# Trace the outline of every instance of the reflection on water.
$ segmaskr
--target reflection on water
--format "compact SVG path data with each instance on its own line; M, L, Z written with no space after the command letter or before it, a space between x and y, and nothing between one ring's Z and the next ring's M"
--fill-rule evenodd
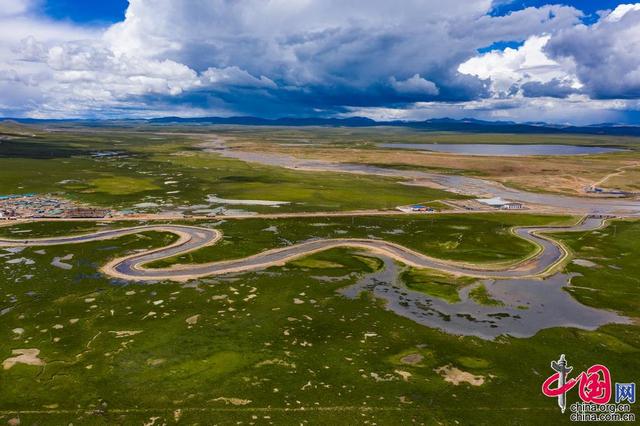
M371 291L375 297L385 300L387 309L397 314L429 327L437 328L451 334L477 336L484 339L493 339L500 335L508 335L516 337L529 337L544 329L554 327L573 327L592 330L609 323L628 323L629 319L609 311L596 309L582 305L563 289L574 275L560 273L543 280L520 279L498 280L481 280L491 297L503 303L503 306L489 306L479 304L469 298L469 292L474 286L463 288L459 293L461 301L456 303L448 303L441 299L411 290L399 283L398 265L389 258L381 257L384 262L384 269L367 275L354 284L339 291L348 298L356 298L362 291Z
M624 151L623 149L595 146L563 145L537 144L426 144L395 143L386 143L377 145L384 148L420 150L470 155L489 156L524 156L547 155L578 155L606 153Z

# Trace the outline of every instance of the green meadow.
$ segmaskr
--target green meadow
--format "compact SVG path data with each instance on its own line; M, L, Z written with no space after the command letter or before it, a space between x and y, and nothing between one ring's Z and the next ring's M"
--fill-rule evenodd
M296 171L275 167L250 164L203 151L196 147L200 140L178 134L162 136L127 131L73 132L39 132L34 135L16 137L0 144L0 194L51 193L90 204L120 209L131 209L137 204L153 202L168 210L181 206L196 206L206 204L207 195L213 194L221 198L248 200L267 200L289 202L279 207L249 206L250 211L269 213L371 209L392 209L399 205L443 199L462 198L458 195L435 189L403 185L395 179L360 175Z
M574 223L576 219L569 216L496 213L462 215L451 214L400 216L311 217L280 218L276 219L252 218L217 221L179 221L173 222L214 228L223 232L223 238L217 244L192 252L152 263L150 267L165 267L177 263L199 263L244 257L258 252L301 242L314 238L365 238L382 239L400 244L433 257L464 262L492 264L514 262L533 254L536 249L534 245L512 234L511 228L515 226L548 225L561 225ZM100 227L91 222L37 222L8 227L0 227L0 237L12 238L37 237L86 233L111 227L135 226L150 223L142 221L126 221L122 222L103 222ZM27 229L29 234L21 234Z
M574 218L562 216L511 215L503 213L490 213L471 215L451 215L346 217L271 219L248 219L224 221L214 226L223 232L223 239L218 244L176 257L155 262L150 267L162 267L177 263L203 263L208 261L243 257L264 250L301 242L314 238L344 238L349 237L382 239L397 243L434 257L466 262L485 263L513 262L533 253L537 247L511 234L511 227L538 224L562 224L575 222Z
M567 290L581 303L592 306L613 309L626 315L637 316L640 311L640 299L636 296L640 295L640 265L637 258L640 251L640 223L636 220L615 220L607 228L589 233L575 234L555 234L566 242L573 252L573 258L581 260L585 260L592 263L585 266L578 263L571 263L567 266L567 270L578 274L571 282L575 285Z
M371 424L516 425L569 424L569 416L560 414L555 400L542 396L539 386L550 373L549 363L564 352L577 372L599 362L610 368L614 382L634 382L640 369L639 282L640 220L615 220L606 228L590 232L557 234L572 255L563 270L575 275L565 291L583 305L615 311L629 318L629 324L606 325L591 331L569 327L545 329L528 338L501 336L493 340L453 335L398 316L367 290L351 300L338 292L383 267L383 262L369 253L346 249L329 250L262 271L206 278L184 283L169 282L137 283L110 279L98 270L112 258L169 244L177 237L155 231L84 244L0 250L0 425L19 417L21 424L55 425L172 424ZM35 192L52 194L86 203L118 209L136 209L141 202L163 211L206 204L207 195L230 199L285 201L282 206L228 206L262 213L388 209L418 201L442 209L448 208L437 200L462 198L455 194L374 176L310 172L244 163L202 151L197 145L203 141L179 131L210 132L212 128L144 127L90 129L59 124L52 132L41 127L0 130L0 194ZM257 218L176 222L216 228L224 233L218 244L151 264L155 267L238 258L316 238L370 238L391 241L437 258L476 264L511 264L536 252L536 247L511 233L513 226L570 224L577 218L558 215L490 213L355 217ZM503 143L539 143L539 135L472 135L388 129L259 129L228 126L214 130L239 142L332 147L338 150L354 147L373 152L382 142ZM474 279L400 266L400 284L451 304L460 302L462 290L478 305L501 306L484 286ZM56 222L15 223L0 225L0 238L30 239L86 233L151 222ZM635 138L544 135L544 142L635 147ZM426 167L422 170L470 174L456 168ZM578 401L574 391L567 402ZM401 163L387 167L409 168Z
M463 287L476 281L475 279L469 278L457 278L446 274L433 271L409 268L401 273L401 279L407 288L427 294L448 301L446 302L455 303L460 301L459 290Z
M109 258L170 243L174 237L156 232L85 244L26 249L14 254L0 249L0 362L6 363L15 349L38 349L36 365L18 364L0 369L0 422L19 416L23 424L140 424L156 418L156 424L297 424L306 423L365 424L570 424L568 415L561 415L554 400L541 396L540 384L551 373L549 362L565 352L577 372L599 361L610 367L614 381L634 381L640 369L638 315L637 248L640 221L617 221L601 231L560 235L577 258L597 263L597 268L569 264L566 270L580 272L567 290L583 304L615 310L636 319L632 325L607 325L593 331L565 328L546 329L530 338L499 337L494 341L450 335L399 317L366 292L352 301L336 293L382 265L370 255L343 249L330 250L265 271L202 279L185 284L166 282L139 284L111 280L96 271ZM316 219L307 221L250 219L209 225L225 230L224 251L212 247L180 262L239 256L286 243L278 240L333 235L335 230L347 231L341 236L383 236L439 257L481 262L502 261L528 255L533 247L522 245L506 230L515 224L539 224L569 220L565 218L539 216L477 215L401 221L395 218ZM30 223L0 228L1 235L19 238L87 232L106 228L96 223ZM453 302L452 291L440 287L469 285L464 279L458 281L431 272L411 276L407 286L426 286L423 291ZM62 256L72 269L64 269L51 263ZM469 381L451 382L457 368ZM448 250L445 243L457 240L463 234L457 250ZM577 394L570 393L569 404L576 401Z

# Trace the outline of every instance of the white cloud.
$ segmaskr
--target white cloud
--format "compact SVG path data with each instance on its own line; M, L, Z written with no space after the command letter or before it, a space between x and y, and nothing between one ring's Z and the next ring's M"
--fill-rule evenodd
M437 95L439 91L435 83L432 82L421 77L420 74L416 74L406 80L398 81L395 77L391 77L390 82L393 88L399 93L412 94L418 93L430 95Z
M581 85L574 75L570 64L564 64L549 58L543 49L550 39L551 35L533 36L526 40L523 45L516 49L507 48L502 51L496 50L474 57L463 63L458 68L459 72L476 76L480 78L490 80L494 96L506 96L513 94L513 90L529 82L547 83L553 81L562 81L564 85L578 89Z
M350 108L348 112L341 115L345 117L367 117L377 120L423 120L434 118L448 117L457 119L472 118L494 121L496 120L521 122L542 121L550 123L586 125L595 123L624 121L625 113L630 110L640 111L640 100L593 100L584 95L571 95L566 98L554 98L550 97L528 98L517 96L507 99L490 98L474 101L453 103L427 102L417 103L405 108L386 108L382 107L356 108Z
M3 0L0 9L0 18L24 14L32 8L34 4L34 0Z
M634 11L640 11L640 2L635 4L623 4L618 6L607 15L604 19L604 21L609 22L617 22L621 20L627 13Z
M124 21L103 29L47 20L33 11L39 0L2 0L7 5L0 16L0 115L100 115L121 112L128 115L172 111L245 113L254 109L285 115L302 111L334 111L346 108L361 111L431 111L452 112L465 111L480 115L521 109L532 114L544 110L583 103L570 96L576 89L601 97L599 78L593 74L603 66L611 68L605 78L620 74L616 94L640 81L637 22L639 5L620 6L592 26L579 25L581 12L571 7L554 5L520 10L500 17L486 15L496 0L404 0L401 7L387 0L369 0L364 8L361 0L131 0ZM478 55L476 50L498 41L524 40L522 47ZM590 63L589 49L597 49L598 63ZM414 104L400 109L389 109L387 105ZM568 98L550 102L550 94Z
M275 89L278 86L271 80L264 76L257 78L235 66L222 68L209 68L204 72L202 73L201 80L205 83L207 83L214 87L227 85L245 87L258 87Z
M593 97L600 98L640 98L640 3L630 5L621 5L592 26L580 25L564 29L553 36L545 48L545 52L553 59L571 62L578 78L585 86L584 91Z

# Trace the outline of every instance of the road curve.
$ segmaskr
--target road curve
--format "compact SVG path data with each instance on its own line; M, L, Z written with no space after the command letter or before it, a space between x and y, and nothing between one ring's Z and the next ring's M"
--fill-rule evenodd
M167 246L114 259L101 268L102 272L112 277L132 281L156 281L165 280L184 281L209 276L230 273L260 270L315 253L337 247L348 247L362 249L391 257L409 266L439 270L453 274L483 278L515 278L543 276L553 271L568 255L563 245L546 234L554 232L587 231L603 227L606 222L601 218L587 217L575 225L559 227L513 227L514 234L534 244L539 248L535 255L510 265L472 265L433 258L400 245L382 240L349 238L343 239L315 239L285 247L265 251L245 258L200 264L183 264L161 269L148 269L143 267L150 262L186 253L217 243L222 236L221 232L213 229L184 225L151 225L104 231L82 235L26 240L0 239L0 247L51 246L105 240L148 231L170 232L178 236L178 240Z

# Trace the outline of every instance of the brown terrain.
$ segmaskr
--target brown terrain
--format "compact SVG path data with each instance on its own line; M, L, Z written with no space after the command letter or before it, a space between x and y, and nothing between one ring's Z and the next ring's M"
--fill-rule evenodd
M488 157L389 149L371 149L371 145L367 146L350 148L344 145L298 144L271 143L265 140L257 141L235 138L226 140L226 145L236 150L289 155L300 158L324 160L347 163L359 163L383 166L404 167L437 173L458 174L479 177L497 181L512 187L535 192L553 192L574 195L588 195L584 190L596 183L606 188L636 191L640 188L640 163L635 152L581 156Z

